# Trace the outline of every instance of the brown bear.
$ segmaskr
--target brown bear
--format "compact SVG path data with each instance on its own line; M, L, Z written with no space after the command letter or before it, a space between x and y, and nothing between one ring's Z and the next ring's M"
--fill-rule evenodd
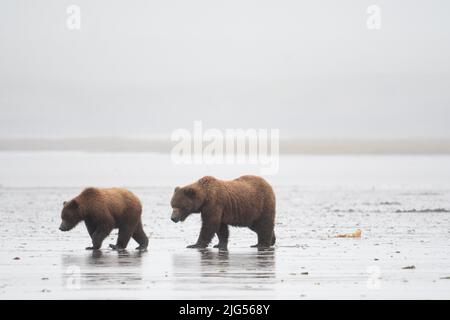
M126 248L131 236L139 245L138 250L145 250L148 245L148 239L143 229L141 218L142 208L140 200L131 192L125 189L115 188L102 189L96 188L87 188L79 195L70 201L64 202L61 217L62 221L59 229L62 231L68 231L75 227L79 222L84 221L89 234L92 240L92 247L87 247L86 250L97 250L101 248L103 240L107 237L114 228L118 228L119 232L116 245L110 245L111 248L119 250Z
M272 187L261 177L246 175L230 181L223 181L210 176L205 176L196 182L181 188L176 186L171 202L173 210L171 218L174 222L184 221L191 213L201 213L202 223L200 234L196 243L187 248L204 248L208 246L215 234L217 234L219 241L215 247L221 250L227 250L227 246L229 233L228 226L247 227L257 233L258 243L251 247L266 248L275 244L274 224L275 216L275 197Z

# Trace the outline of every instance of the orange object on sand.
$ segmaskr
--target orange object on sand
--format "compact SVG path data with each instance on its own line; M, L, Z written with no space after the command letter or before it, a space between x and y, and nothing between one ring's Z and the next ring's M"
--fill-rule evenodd
M359 229L357 229L354 233L348 234L342 234L335 236L338 238L361 238L362 231Z

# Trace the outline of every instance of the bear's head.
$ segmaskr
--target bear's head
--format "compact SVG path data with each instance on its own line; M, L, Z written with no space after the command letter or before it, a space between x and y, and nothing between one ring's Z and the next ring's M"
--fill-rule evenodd
M203 206L205 199L205 193L199 186L194 184L182 188L178 187L175 188L174 193L171 200L171 206L173 210L171 217L171 220L176 223L180 221L184 221L191 213L199 213L202 206Z
M78 200L74 199L67 202L65 201L63 204L63 208L61 214L61 220L62 220L61 224L59 228L62 231L68 231L72 229L81 221L82 221L82 214L81 216Z

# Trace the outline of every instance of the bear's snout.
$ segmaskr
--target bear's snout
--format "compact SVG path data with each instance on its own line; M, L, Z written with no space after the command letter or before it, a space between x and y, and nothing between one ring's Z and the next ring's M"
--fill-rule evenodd
M176 223L180 221L180 210L178 208L174 208L171 216L171 220Z
M62 222L60 226L59 225L59 230L62 231L67 231L71 229L65 224L67 223Z

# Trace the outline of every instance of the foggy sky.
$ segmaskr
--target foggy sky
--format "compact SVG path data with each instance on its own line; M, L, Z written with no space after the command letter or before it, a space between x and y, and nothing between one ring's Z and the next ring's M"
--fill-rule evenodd
M291 136L303 138L450 138L450 3L444 0L422 1L306 0L241 0L63 1L1 0L0 5L0 137L60 137L169 135L176 128L192 128L194 120L202 120L205 128L278 128L282 137ZM381 30L367 30L366 25L366 8L373 3L382 9ZM66 9L71 3L81 7L81 30L69 30L66 26Z

